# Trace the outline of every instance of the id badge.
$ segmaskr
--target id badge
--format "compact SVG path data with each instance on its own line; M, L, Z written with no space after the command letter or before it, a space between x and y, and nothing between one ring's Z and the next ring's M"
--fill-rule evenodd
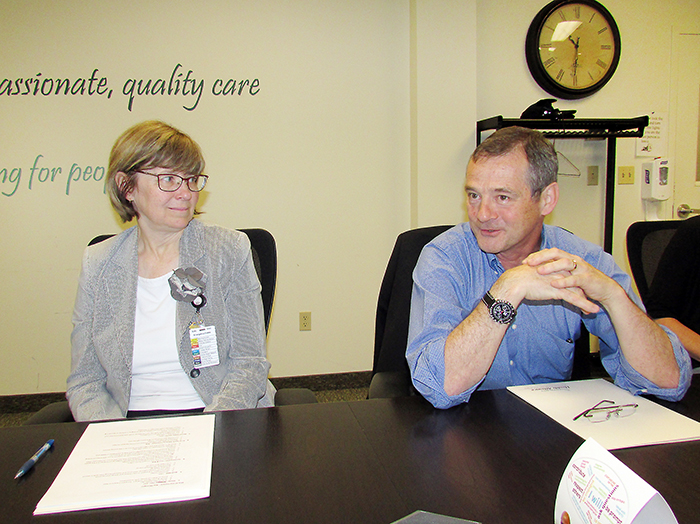
M194 365L196 369L220 365L215 327L216 326L207 326L199 327L189 327L189 332Z

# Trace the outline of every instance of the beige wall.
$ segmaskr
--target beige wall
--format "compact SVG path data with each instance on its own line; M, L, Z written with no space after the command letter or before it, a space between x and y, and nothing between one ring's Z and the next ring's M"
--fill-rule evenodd
M70 319L82 249L92 236L121 229L97 180L75 181L66 196L66 173L73 166L105 166L109 149L117 135L132 123L151 118L162 118L190 133L203 147L212 179L202 206L204 220L230 227L266 227L277 237L279 252L278 288L267 350L274 377L371 369L376 299L383 272L397 233L414 226L458 222L464 218L462 192L464 167L475 142L475 120L496 115L517 117L527 105L546 96L529 76L524 59L524 38L530 20L545 2L538 0L354 0L277 2L273 0L102 2L28 0L21 3L0 0L0 78L88 77L95 67L108 79L113 96L0 96L0 168L8 171L0 192L12 193L11 169L22 167L22 177L12 196L0 195L0 265L4 273L0 354L10 369L0 383L0 395L64 390L70 363ZM629 117L669 110L671 30L676 20L700 18L699 2L636 2L605 0L621 27L624 57L614 78L604 90L584 101L559 103L559 107L577 109L580 117ZM129 111L122 87L128 78L168 78L177 62L206 84L197 108L187 112L192 96L140 96ZM565 195L554 219L591 223L581 234L593 239L602 231L598 213L590 210L582 222L582 198L600 205L600 186L583 193L575 180L561 180ZM624 264L623 234L629 223L642 217L638 184L618 190L614 256ZM215 79L259 78L260 89L257 95L216 97L210 90ZM570 145L567 157L602 163L600 146ZM639 164L632 141L619 140L619 165ZM29 190L29 172L38 155L37 167L63 167L52 183L38 168ZM313 311L312 332L298 332L298 312Z

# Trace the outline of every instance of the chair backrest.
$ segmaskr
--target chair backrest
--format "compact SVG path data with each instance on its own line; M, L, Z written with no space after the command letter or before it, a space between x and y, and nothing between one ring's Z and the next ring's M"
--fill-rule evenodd
M663 221L635 222L629 226L626 237L628 257L632 274L643 302L647 301L649 290L657 269L660 260L664 251L683 220L668 220Z
M263 229L255 228L253 229L240 229L250 238L253 261L262 288L261 292L265 319L265 326L266 332L268 331L275 294L277 271L277 258L276 243L274 238L271 233Z
M93 245L99 243L112 237L116 235L114 234L102 234L104 235L99 235L89 241L88 246L92 246Z
M407 343L410 312L410 305L413 283L412 274L423 247L437 236L453 226L449 225L442 225L409 230L398 236L386 270L380 289L376 316L374 358L372 375L378 372L397 371L409 371L405 356Z
M271 233L263 229L252 228L254 229L241 229L240 231L246 234L250 240L252 256L256 272L262 288L261 292L264 312L266 333L268 330L275 293L277 270L277 258L276 243L274 238ZM92 245L103 241L113 236L113 234L108 234L104 235L99 235L91 240L88 245Z

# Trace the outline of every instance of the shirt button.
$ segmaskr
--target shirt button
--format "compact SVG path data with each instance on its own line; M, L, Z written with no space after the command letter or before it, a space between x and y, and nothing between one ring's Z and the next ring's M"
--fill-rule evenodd
M512 361L509 362L511 366L514 366L514 361L510 360Z
M190 375L193 378L197 378L200 374L200 370L195 368L191 370Z
M571 344L571 343L575 342L570 338L566 340L566 342Z

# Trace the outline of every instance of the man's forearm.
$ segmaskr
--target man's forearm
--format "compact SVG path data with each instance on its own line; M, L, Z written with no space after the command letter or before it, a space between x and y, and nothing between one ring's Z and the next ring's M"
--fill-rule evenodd
M661 388L675 388L679 386L680 373L671 342L666 333L637 306L628 296L621 286L614 299L603 305L609 314L617 335L621 349L626 359L632 367L649 380Z
M480 302L471 314L460 323L447 338L445 345L445 367L444 388L447 395L452 396L462 393L471 388L484 378L492 363L508 327L507 325L498 324L491 319L488 310L484 304Z
M486 305L480 301L471 314L456 327L448 337L445 344L445 369L444 388L446 393L451 396L462 393L480 382L489 370L509 326L492 320ZM513 275L527 270L518 267L518 271L508 270L491 286L490 292L496 299L505 300L517 308L523 298L522 290L513 279Z

